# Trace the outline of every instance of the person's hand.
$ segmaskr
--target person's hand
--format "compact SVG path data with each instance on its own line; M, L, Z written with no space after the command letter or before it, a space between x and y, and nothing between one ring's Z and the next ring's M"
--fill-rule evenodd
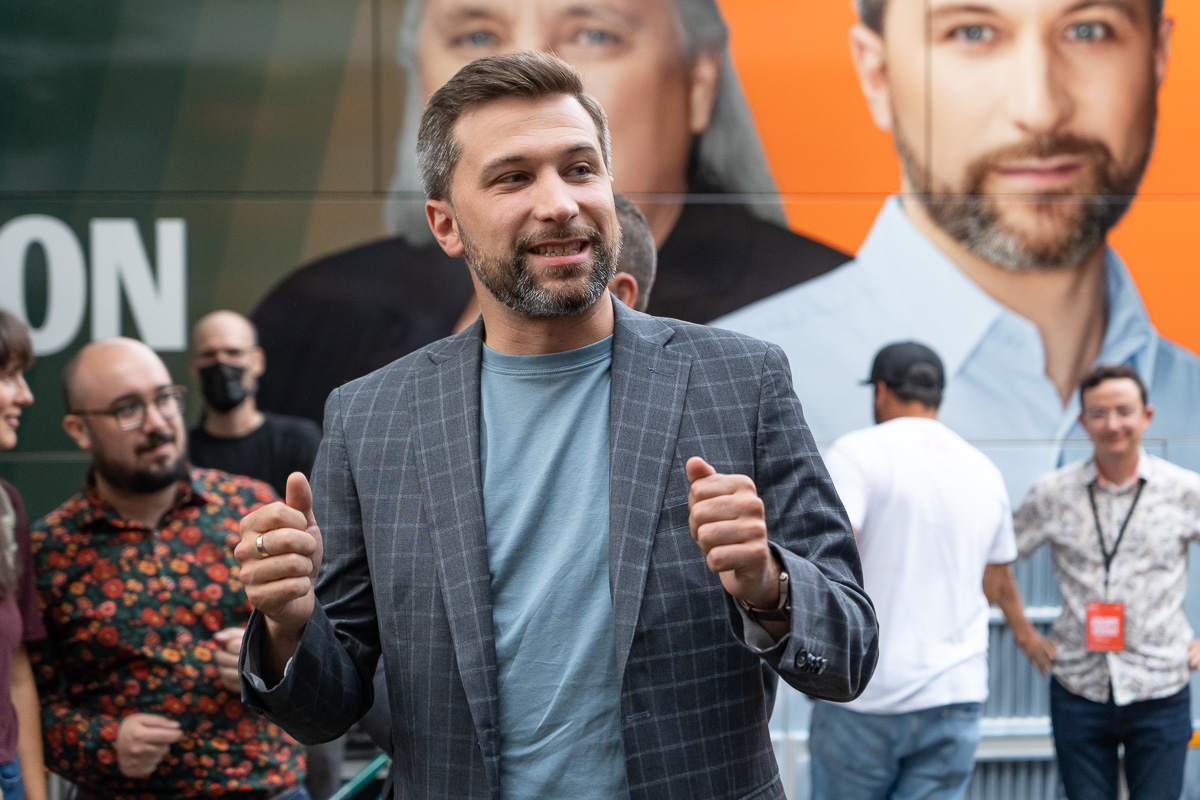
M219 673L221 686L231 692L240 692L240 683L238 663L245 628L237 627L230 627L217 632L212 636L219 648L215 653L215 658Z
M768 545L764 507L752 479L742 474L719 474L701 457L691 457L686 464L686 475L691 484L689 495L689 525L691 534L704 554L708 568L718 574L725 589L732 596L759 608L774 608L779 602L780 568Z
M1028 635L1017 639L1018 645L1044 678L1052 668L1056 655L1056 644L1052 639L1033 632Z
M1189 668L1193 670L1200 669L1200 639L1195 639L1188 643L1187 657Z
M150 714L136 713L124 718L120 724L115 745L118 767L122 774L130 778L143 778L152 774L169 750L170 745L179 741L183 734L178 722L165 717Z
M312 614L315 606L314 586L319 571L323 549L321 535L312 511L312 493L308 482L302 473L292 473L288 478L285 502L276 502L256 510L241 521L241 540L233 552L241 565L241 579L251 605L266 617L268 632L298 638Z

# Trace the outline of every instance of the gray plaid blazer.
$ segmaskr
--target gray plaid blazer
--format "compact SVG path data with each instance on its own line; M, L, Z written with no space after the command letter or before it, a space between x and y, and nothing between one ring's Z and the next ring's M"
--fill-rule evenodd
M877 623L862 585L860 562L849 523L803 418L784 357L777 347L731 332L643 315L616 303L611 386L609 560L626 765L632 798L784 798L770 739L763 661L744 643L741 618L689 533L685 460L700 454L719 471L752 476L764 501L770 536L791 577L792 630L762 657L787 683L815 697L846 701L863 691L877 659ZM481 322L462 333L435 343L332 393L326 406L325 435L314 469L315 513L325 538L317 607L282 682L266 692L243 680L245 699L304 743L324 742L343 733L371 707L373 669L382 654L389 686L396 796L420 798L501 798L496 670L479 456ZM243 652L243 673L253 672L262 619L254 616Z

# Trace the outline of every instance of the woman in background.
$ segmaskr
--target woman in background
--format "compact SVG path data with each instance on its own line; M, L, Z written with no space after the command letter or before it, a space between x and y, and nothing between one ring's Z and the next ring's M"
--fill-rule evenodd
M5 800L46 800L47 793L42 746L40 708L25 642L36 641L45 636L30 554L30 530L21 499L13 486L0 479L0 685L9 684L12 702L0 701L0 796ZM33 396L22 374L33 364L33 351L28 331L23 323L10 313L0 310L0 451L11 450L17 444L17 431L23 409L32 403Z

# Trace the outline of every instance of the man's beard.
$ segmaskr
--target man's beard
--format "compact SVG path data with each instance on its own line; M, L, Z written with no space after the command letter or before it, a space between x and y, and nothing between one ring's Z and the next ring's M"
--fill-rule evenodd
M614 245L607 242L596 227L559 228L521 237L507 256L496 258L486 256L474 246L460 222L459 233L464 249L464 257L473 272L489 293L509 308L527 317L540 318L574 315L588 309L600 299L616 272L620 248L619 239ZM584 238L589 242L589 258L578 264L554 268L556 280L572 280L573 289L552 292L541 285L528 266L528 249L544 241L573 239Z
M1105 238L1130 207L1148 163L1154 140L1153 108L1146 149L1135 163L1125 170L1115 163L1110 150L1098 140L1069 135L1049 135L992 151L974 160L967 168L962 192L945 185L932 187L932 177L899 131L894 140L906 177L932 221L968 251L987 262L1012 271L1050 270L1079 264L1104 243ZM1004 164L1023 159L1063 156L1080 156L1092 173L1092 185L1076 192L1057 191L997 197L986 193L986 182L991 171ZM1006 222L1003 207L1006 201L1033 207L1036 216L1049 218L1047 224L1054 228L1052 235L1039 237Z
M109 458L101 448L92 449L93 465L96 474L114 488L132 494L152 494L188 477L186 452L182 447L179 454L173 461L149 466L132 466ZM175 442L177 437L173 434L151 433L137 449L138 453L152 449L165 442Z

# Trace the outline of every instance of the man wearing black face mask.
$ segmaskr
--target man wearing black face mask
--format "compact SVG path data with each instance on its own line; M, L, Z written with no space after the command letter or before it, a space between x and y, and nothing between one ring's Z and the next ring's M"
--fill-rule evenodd
M258 345L256 332L249 320L232 311L215 311L198 320L192 334L191 374L199 381L205 402L204 413L200 425L189 432L189 445L192 461L195 465L253 477L267 482L283 497L287 475L297 470L309 475L320 441L321 429L309 419L262 413L257 407L255 396L258 380L265 368L264 353Z
M265 368L265 356L258 343L257 332L251 321L234 312L222 309L202 317L193 328L190 373L199 381L205 404L200 425L189 431L189 450L193 465L253 477L270 484L280 496L284 496L287 476L295 470L310 475L321 438L321 428L310 419L260 412L255 396L259 379ZM345 745L343 738L308 749L308 769L305 785L314 800L323 800L337 789Z

